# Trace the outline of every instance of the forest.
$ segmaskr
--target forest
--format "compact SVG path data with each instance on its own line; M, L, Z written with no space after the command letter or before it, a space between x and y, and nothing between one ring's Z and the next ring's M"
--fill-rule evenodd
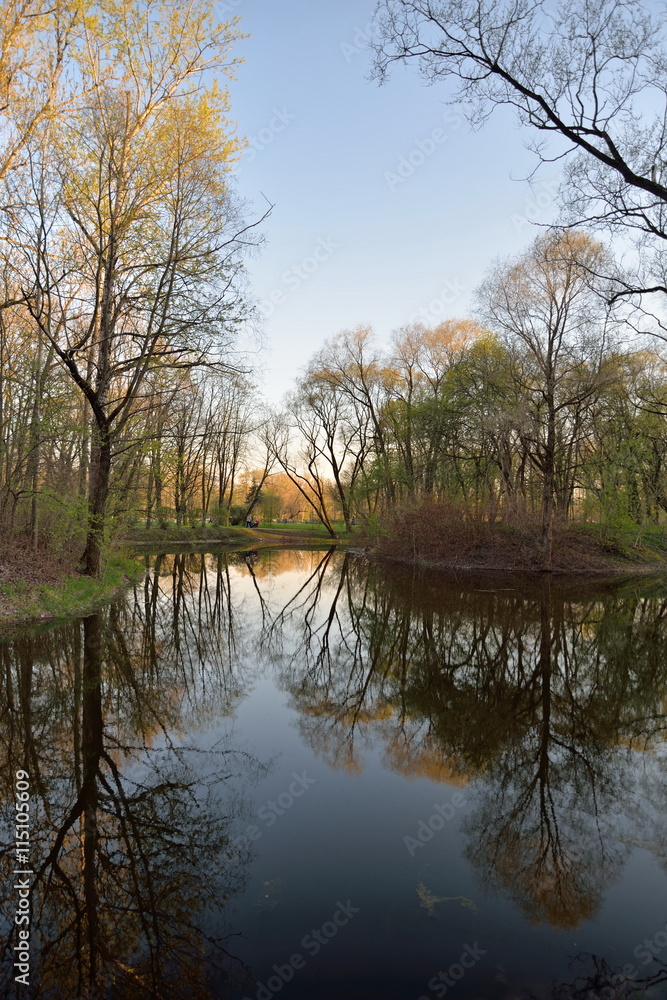
M508 19L506 39L493 60L483 40L461 42L468 3L448 8L438 28L448 45L432 38L428 3L386 0L379 5L375 73L382 79L394 63L420 56L423 75L456 75L475 116L509 101L527 126L570 143L562 223L540 230L520 255L490 263L471 316L400 326L383 342L365 325L328 337L295 374L294 388L277 409L263 400L246 335L260 320L245 274L246 255L261 246L266 216L254 217L235 195L234 167L244 143L230 120L229 94L219 81L233 73L240 19L217 24L214 8L202 0L183 8L173 0L107 0L94 6L29 1L5 3L2 48L0 376L0 530L5 548L32 559L56 557L90 577L99 576L106 552L129 532L170 526L239 525L251 514L264 522L318 521L332 538L349 534L390 544L418 519L440 534L466 526L530 526L540 569L553 569L554 539L563 526L596 526L606 534L660 532L667 513L667 367L661 311L665 189L660 178L665 129L647 115L628 131L627 115L639 93L664 91L652 15L638 4L605 3L606 19L586 2L547 30L575 53L565 76L552 68L539 86L518 57L537 45L521 20ZM615 254L619 235L635 253L621 265ZM539 9L527 4L525 17L546 36ZM583 22L595 44L573 46ZM596 46L609 57L601 71L590 62ZM611 93L614 62L616 106L603 110Z

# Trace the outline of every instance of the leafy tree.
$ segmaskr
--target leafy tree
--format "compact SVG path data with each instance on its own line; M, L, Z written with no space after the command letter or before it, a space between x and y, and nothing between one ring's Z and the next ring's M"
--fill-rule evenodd
M249 511L256 505L262 501L264 495L262 486L254 476L253 476L245 496L244 501L247 506Z
M553 524L559 462L571 463L564 451L574 449L583 419L582 411L601 391L609 374L604 364L609 331L590 274L603 268L606 255L601 245L586 235L575 231L550 232L535 241L529 251L511 264L499 264L481 288L480 296L489 325L500 333L515 352L514 377L530 410L530 423L522 433L532 464L541 477L542 509L542 541L544 569L552 569Z
M99 573L113 460L122 432L146 404L151 375L165 368L188 369L213 363L225 368L224 353L240 311L235 286L241 225L230 205L225 176L237 147L227 122L228 95L214 83L204 87L201 74L206 70L229 70L228 53L238 34L233 23L217 25L205 0L183 7L172 0L150 0L141 6L110 0L84 22L86 44L77 55L84 91L71 114L43 129L33 158L33 209L23 223L25 254L23 273L33 271L26 296L33 321L88 404L93 420L90 458L88 532L82 566L91 576Z
M69 54L80 36L82 4L67 0L5 0L0 6L0 122L2 127L0 145L0 182L21 164L26 150L42 125L59 114L65 113L73 97L71 81L65 86L62 79L71 60ZM3 209L12 213L13 205L6 202Z

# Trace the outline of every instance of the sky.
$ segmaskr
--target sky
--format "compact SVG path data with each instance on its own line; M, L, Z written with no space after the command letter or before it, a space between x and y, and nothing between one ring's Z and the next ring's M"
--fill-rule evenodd
M237 44L236 54L244 58L231 85L231 116L248 145L235 170L235 186L251 220L261 217L269 202L274 208L261 227L265 245L247 264L251 291L261 316L260 334L248 333L261 370L259 385L268 401L278 404L315 351L331 336L362 324L373 326L380 344L389 344L392 331L417 320L429 325L472 313L475 289L494 260L521 253L540 232L534 223L547 223L557 216L557 168L546 166L529 182L536 161L524 145L530 135L519 129L509 111L497 111L481 130L473 132L446 86L427 86L414 67L396 66L385 86L370 80L372 57L369 49L375 0L221 0L217 8L225 19L237 14L247 38Z

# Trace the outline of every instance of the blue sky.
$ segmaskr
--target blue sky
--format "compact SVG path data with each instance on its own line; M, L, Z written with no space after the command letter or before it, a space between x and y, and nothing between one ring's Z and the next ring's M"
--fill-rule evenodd
M369 323L383 344L393 330L417 318L429 324L470 313L474 290L495 258L516 254L538 234L532 221L547 222L556 216L556 168L543 168L531 185L525 179L535 164L510 113L496 113L482 130L473 133L444 87L426 87L414 67L396 67L386 86L369 81L372 60L367 45L375 0L223 0L218 7L224 17L239 14L243 31L251 36L236 47L245 60L231 86L232 116L250 143L237 168L237 193L249 203L251 217L263 213L267 198L275 207L263 227L266 245L248 264L252 290L262 312L261 388L270 401L277 403L322 341L343 329Z

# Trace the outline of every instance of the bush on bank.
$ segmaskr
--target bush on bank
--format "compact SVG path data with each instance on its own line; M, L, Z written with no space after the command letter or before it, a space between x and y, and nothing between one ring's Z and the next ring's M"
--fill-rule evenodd
M421 500L416 504L389 512L374 528L371 538L375 555L417 564L430 564L456 569L480 569L540 571L542 567L541 524L539 517L524 512L498 520L479 512L473 518L461 503ZM667 565L667 531L661 526L607 525L556 520L554 524L554 570L558 572L596 572L613 569L629 569L631 565Z

